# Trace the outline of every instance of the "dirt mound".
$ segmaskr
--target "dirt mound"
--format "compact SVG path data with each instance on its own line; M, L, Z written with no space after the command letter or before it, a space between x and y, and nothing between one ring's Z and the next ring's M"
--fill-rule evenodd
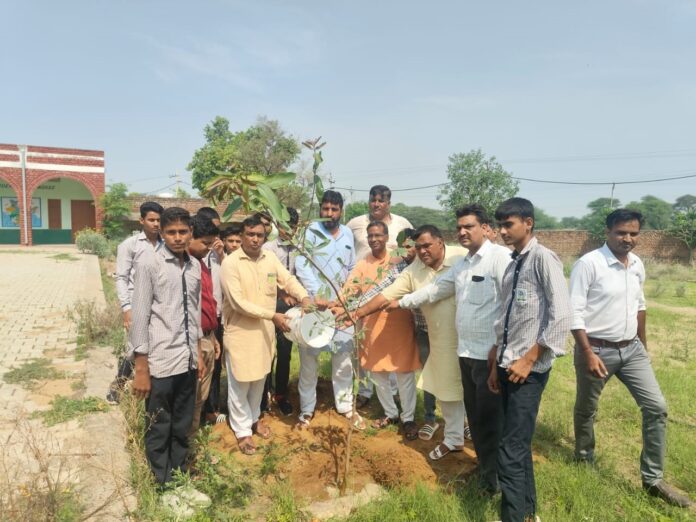
M274 410L263 418L274 433L269 441L254 437L258 448L256 455L249 457L240 453L233 433L227 425L215 425L212 445L221 451L230 454L241 464L272 472L278 480L289 480L296 494L304 499L321 500L329 498L333 489L337 487L337 477L341 476L345 460L345 438L349 423L321 398L332 397L331 384L320 380L318 392L319 402L310 426L303 429L298 428L296 415L287 417ZM373 482L384 486L414 485L418 483L433 485L467 477L476 467L475 455L469 443L463 452L451 454L438 461L431 461L427 455L442 439L443 427L438 431L432 441L407 441L399 431L393 427L377 431L369 428L364 432L353 431L349 490L360 491L365 484ZM378 404L363 415L368 423L382 412ZM293 403L296 412L299 405Z

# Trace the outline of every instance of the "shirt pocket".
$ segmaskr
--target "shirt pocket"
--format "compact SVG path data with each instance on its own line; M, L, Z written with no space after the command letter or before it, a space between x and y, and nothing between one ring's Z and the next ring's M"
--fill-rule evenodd
M467 302L474 305L480 305L484 303L488 295L493 291L490 277L478 275L472 275L468 285L468 290L466 298Z

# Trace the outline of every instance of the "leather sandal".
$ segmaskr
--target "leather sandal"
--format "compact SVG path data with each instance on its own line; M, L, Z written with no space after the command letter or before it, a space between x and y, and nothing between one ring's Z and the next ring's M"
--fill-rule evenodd
M413 421L408 421L404 423L402 427L404 436L407 440L412 441L418 439L418 429L417 424Z
M254 455L256 451L256 447L251 436L246 436L238 440L238 443L241 454L242 453L249 456Z
M395 425L399 424L400 420L398 417L393 418L387 417L389 416L385 416L372 421L371 427L375 429L382 429L387 427L391 425Z

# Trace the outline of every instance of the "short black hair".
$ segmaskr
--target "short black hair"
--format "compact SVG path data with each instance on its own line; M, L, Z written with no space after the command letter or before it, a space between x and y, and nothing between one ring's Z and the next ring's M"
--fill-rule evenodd
M397 244L400 245L407 239L412 239L414 235L415 231L415 229L411 228L405 228L400 231L397 236Z
M344 200L342 194L336 191L330 190L326 190L323 195L321 202L321 204L328 203L335 204L342 208L344 204Z
M191 224L193 236L194 239L210 236L218 236L220 232L218 227L214 224L212 220L202 215L198 214L191 218Z
M190 227L191 225L191 215L187 210L180 207L170 207L162 211L160 222L160 228L163 229L170 224L177 222L181 222Z
M383 231L384 234L388 235L389 233L388 226L382 221L377 220L373 220L371 221L370 221L366 228L367 229L374 227L381 227Z
M434 225L429 224L425 224L418 227L414 232L412 237L415 241L423 234L429 234L435 238L443 239L443 236L439 228Z
M619 208L608 214L605 221L607 229L611 230L615 226L620 223L622 223L637 220L641 229L644 223L644 218L641 212L637 210L628 208Z
M246 218L241 224L241 233L247 228L252 228L260 225L265 227L264 223L261 220L261 216L258 212Z
M299 216L298 212L295 208L291 207L287 207L287 209L289 216L289 224L291 227L295 227L299 222Z
M159 203L152 201L147 201L141 204L139 209L141 218L145 218L146 214L150 212L154 212L161 215L164 209Z
M491 221L489 216L486 210L482 205L475 203L466 205L456 210L455 214L458 219L465 216L474 215L478 219L479 224L484 225L485 224L490 225Z
M369 198L371 199L376 196L382 196L384 199L391 200L391 190L387 186L383 185L376 185L370 188L369 194Z
M529 218L535 219L534 214L534 207L530 200L518 197L513 197L501 203L497 208L495 212L495 219L501 221L510 217Z
M240 223L234 223L223 229L220 232L220 239L224 241L228 236L233 235L241 236L242 231L242 227Z
M219 214L214 208L210 207L202 207L197 211L196 215L205 217L211 220L214 219L220 219L220 215Z

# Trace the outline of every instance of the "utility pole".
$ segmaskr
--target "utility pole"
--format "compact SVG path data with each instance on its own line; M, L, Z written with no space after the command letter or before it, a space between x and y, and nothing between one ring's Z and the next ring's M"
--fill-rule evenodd
M174 175L169 176L170 179L175 179L176 184L175 193L175 198L176 196L177 198L180 193L180 176L176 169Z

